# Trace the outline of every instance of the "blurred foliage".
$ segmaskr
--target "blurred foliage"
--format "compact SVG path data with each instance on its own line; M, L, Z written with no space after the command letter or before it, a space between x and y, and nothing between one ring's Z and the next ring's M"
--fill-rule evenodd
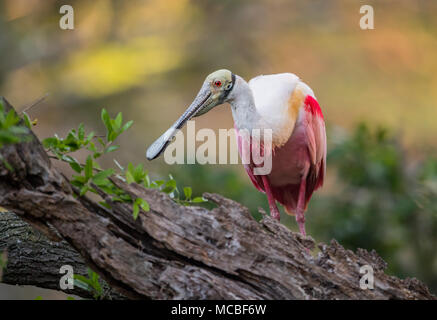
M29 141L32 137L27 133L29 133L28 128L30 125L29 119L26 114L22 115L24 116L26 126L19 123L21 119L12 108L8 113L5 112L4 105L2 100L0 97L0 150L5 145L17 143L25 141ZM0 154L0 160L8 170L13 170L9 163L4 159L3 155Z
M75 30L66 31L59 29L59 0L0 0L0 91L16 106L23 105L49 92L51 97L33 113L44 114L44 121L58 131L77 125L77 120L85 117L90 108L100 110L104 105L109 112L121 109L129 116L135 114L139 124L128 150L134 153L139 145L146 145L184 109L198 89L204 77L213 70L225 67L248 79L259 74L286 72L296 73L313 88L327 113L329 122L350 128L361 118L392 128L402 129L409 148L425 148L437 133L433 119L437 118L437 66L435 56L437 49L437 2L426 0L369 0L375 11L375 30L364 31L359 28L359 2L344 0L324 1L275 0L225 1L202 0L131 0L75 0L73 6L75 13ZM202 124L216 129L233 127L226 108L214 111L217 115L216 121L202 120ZM72 115L66 119L65 111Z
M12 108L6 115L4 108L3 103L0 99L0 148L7 144L12 144L24 141L30 139L28 135L28 129L24 126L19 124L20 118Z
M119 145L113 144L118 137L132 126L133 121L131 120L123 124L123 116L120 111L113 120L105 108L101 110L101 119L106 129L104 137L95 135L94 130L86 135L84 124L80 123L77 130L72 128L65 138L61 138L56 134L51 137L45 138L42 143L51 158L67 163L75 173L70 180L72 185L77 188L76 194L83 196L90 191L100 197L100 191L109 196L112 202L124 202L132 204L134 220L139 216L140 208L146 212L150 210L149 204L142 198L134 198L116 185L112 179L117 178L128 183L137 183L146 188L154 188L166 193L175 201L183 205L197 204L207 202L201 197L192 197L192 187L183 187L183 194L186 198L182 198L176 182L170 174L170 180L151 180L142 163L134 166L130 161L125 169L115 158L114 162L118 169L118 173L114 168L103 169L97 161L104 154L111 153L118 149ZM89 153L86 158L85 165L79 162L74 154L81 150ZM100 204L110 210L110 204L101 198ZM0 112L0 130L2 122L2 117ZM14 109L8 113L15 115ZM92 142L97 139L97 143Z
M332 132L332 144L328 156L328 165L336 169L337 177L336 192L332 195L318 198L310 205L309 220L311 234L316 235L318 239L327 241L331 238L335 238L344 246L351 249L359 248L374 249L388 262L390 273L403 277L415 275L437 292L437 252L435 248L437 241L437 158L430 158L415 163L407 157L401 145L399 137L389 134L386 129L378 128L372 130L364 124L360 124L351 135Z
M94 299L96 300L103 299L104 297L104 292L101 284L100 283L100 276L92 270L89 268L87 269L88 277L82 275L76 274L73 275L74 283L74 285L78 287L91 293L92 294Z

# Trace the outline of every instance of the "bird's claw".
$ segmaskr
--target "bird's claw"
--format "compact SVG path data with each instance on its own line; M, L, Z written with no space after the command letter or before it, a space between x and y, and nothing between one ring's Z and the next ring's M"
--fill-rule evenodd
M280 215L279 211L275 210L271 210L271 217L276 220L279 221L280 221Z

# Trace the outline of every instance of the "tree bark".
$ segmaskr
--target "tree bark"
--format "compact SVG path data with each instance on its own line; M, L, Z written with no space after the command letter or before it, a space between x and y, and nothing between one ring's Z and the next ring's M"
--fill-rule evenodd
M0 212L0 252L7 252L7 267L0 278L1 282L12 285L30 285L48 289L60 290L60 284L61 276L60 269L64 264L73 267L74 273L87 276L87 267L82 258L66 241L56 242L48 240L46 236L34 229L28 224L11 212ZM110 289L107 284L102 283L104 291L103 299L125 299L125 297ZM65 293L75 295L86 298L93 298L92 293L75 286L72 290L67 289L63 290Z
M165 194L153 189L146 189L134 183L128 184L117 178L111 180L134 198L141 197L149 203L151 210L147 212L141 211L137 220L132 219L132 205L113 201L101 191L100 196L112 207L108 210L87 197L78 197L67 179L53 166L38 139L34 135L31 142L5 146L0 152L13 168L13 173L0 164L0 205L15 213L21 218L53 239L65 239L83 258L86 264L99 274L116 290L130 298L151 299L435 299L424 284L415 279L400 279L385 274L386 263L374 252L358 249L356 253L345 249L334 240L328 245L318 243L319 252L315 258L304 248L317 246L311 238L303 238L266 215L260 223L254 220L247 209L238 203L215 194L204 194L205 198L217 204L213 210L197 207L180 206ZM374 273L374 289L360 289L360 267L364 265L372 266Z

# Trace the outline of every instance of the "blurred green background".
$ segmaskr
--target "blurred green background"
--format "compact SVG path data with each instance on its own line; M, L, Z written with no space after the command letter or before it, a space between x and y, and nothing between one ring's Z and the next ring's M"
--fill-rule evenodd
M375 249L389 264L388 272L399 277L416 276L437 293L437 160L435 148L437 133L437 1L357 1L223 0L71 1L75 14L75 30L59 29L59 9L65 2L50 0L0 0L0 92L19 110L47 93L47 99L28 113L39 121L34 130L41 139L56 133L61 136L83 121L88 130L104 131L100 119L100 109L105 106L112 115L121 110L125 119L134 119L133 128L118 141L122 148L104 159L111 167L114 156L120 163L145 163L153 177L166 177L171 173L181 186L192 185L194 193L217 192L243 203L257 216L257 207L268 209L266 198L251 185L241 165L166 165L162 158L150 163L145 160L145 148L181 114L197 92L206 75L219 68L227 68L248 80L259 74L294 72L313 88L325 114L328 130L328 173L324 188L315 194L307 212L307 231L318 241L329 242L333 237L347 248ZM223 106L196 120L196 128L233 128L233 122L229 106ZM372 4L375 14L375 30L360 30L360 5ZM283 215L283 223L297 231L294 219ZM3 296L8 296L8 287L0 287ZM58 164L68 173L70 168Z

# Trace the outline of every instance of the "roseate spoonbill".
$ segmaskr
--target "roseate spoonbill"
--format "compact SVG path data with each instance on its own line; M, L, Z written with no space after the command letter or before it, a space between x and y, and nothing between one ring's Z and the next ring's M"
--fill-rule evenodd
M325 125L321 109L310 87L293 74L287 73L268 75L262 75L254 78L247 83L244 79L228 70L222 69L208 75L194 101L180 118L159 138L148 148L146 155L149 160L154 159L160 155L171 141L175 133L191 118L204 114L216 106L225 102L230 102L238 140L239 150L241 156L241 136L237 133L244 128L250 132L254 129L272 129L272 171L266 175L254 175L254 163L245 164L245 168L253 184L258 190L266 193L272 217L279 220L280 216L276 201L282 204L288 214L295 215L301 234L305 236L305 212L309 201L314 191L323 185L326 169L326 153L327 149Z

